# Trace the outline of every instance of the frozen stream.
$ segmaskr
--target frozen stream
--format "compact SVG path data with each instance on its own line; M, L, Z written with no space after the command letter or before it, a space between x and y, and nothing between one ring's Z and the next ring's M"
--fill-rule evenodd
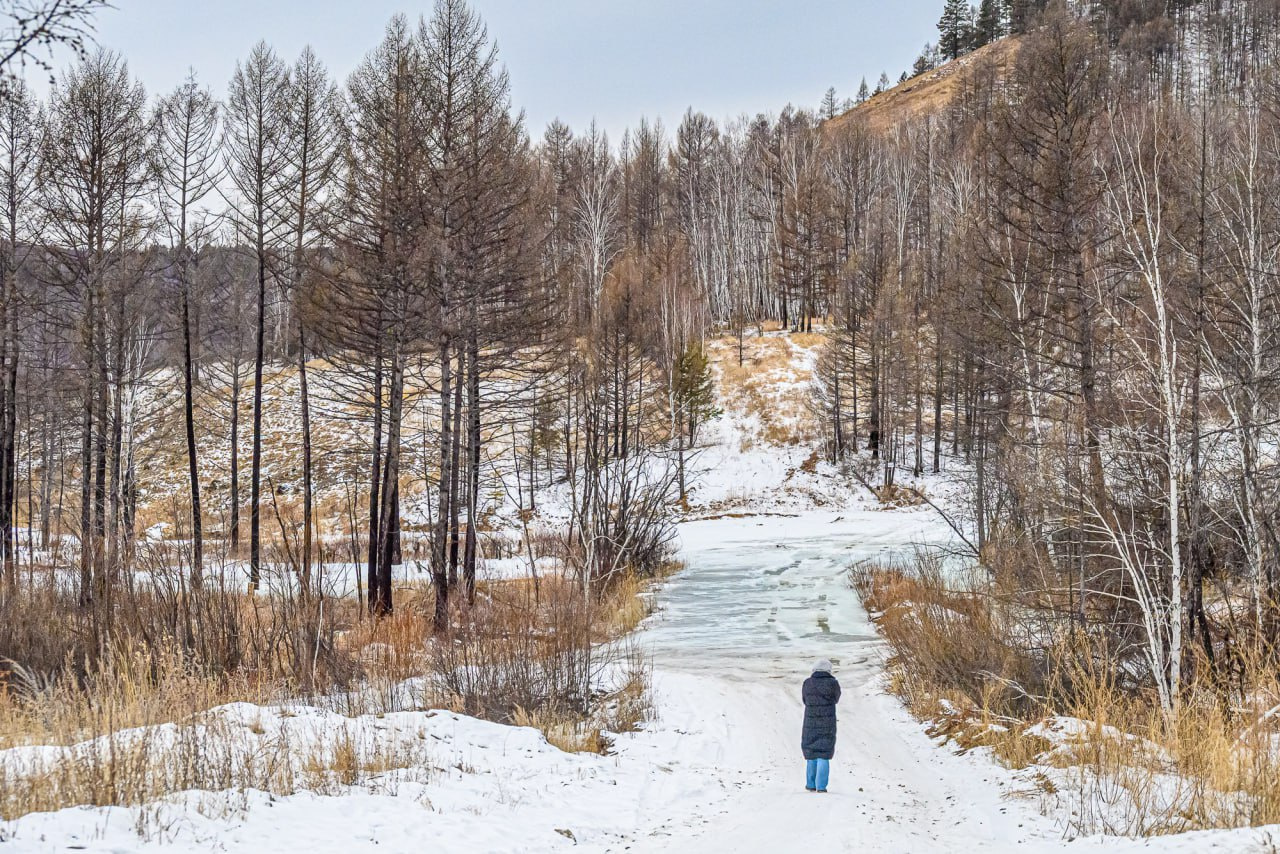
M947 529L929 515L856 511L849 513L811 513L796 517L771 516L691 522L681 527L682 555L689 569L663 588L660 597L661 618L646 635L655 660L663 667L690 672L729 669L745 677L795 677L819 657L828 657L846 673L865 673L865 663L878 653L879 639L848 580L848 569L859 561L909 552L913 544L944 539Z

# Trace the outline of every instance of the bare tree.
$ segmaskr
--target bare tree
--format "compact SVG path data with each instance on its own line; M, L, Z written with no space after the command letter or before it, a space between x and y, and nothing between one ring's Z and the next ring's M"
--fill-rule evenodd
M340 259L337 294L344 307L344 322L327 327L326 338L338 337L373 369L361 373L368 379L372 412L371 463L368 505L368 607L371 614L382 616L392 611L392 570L399 513L398 489L404 378L407 355L433 331L434 321L426 311L420 260L426 257L423 173L425 152L422 56L407 20L399 15L389 25L382 43L367 56L349 82L350 144L344 166L342 199L332 227ZM447 598L447 585L435 577L438 600Z
M19 77L24 66L29 62L52 76L52 50L59 45L70 48L78 58L84 58L92 30L92 19L97 12L111 7L109 0L3 0L0 4L0 14L7 23L0 31L0 97L7 97L14 89L22 86Z
M573 208L573 232L580 267L582 311L579 317L589 318L603 291L605 277L621 249L620 238L619 176L606 136L593 122L587 134L579 140L579 154L581 165L581 176Z
M436 629L446 628L448 599L440 581L457 577L460 539L462 574L468 601L474 598L478 542L480 476L484 444L482 383L487 361L512 350L515 330L533 331L531 324L519 322L528 280L523 212L528 196L523 162L526 144L519 119L511 115L508 74L499 64L496 47L479 17L463 0L438 0L431 18L419 28L429 112L425 170L429 215L426 225L434 245L427 284L436 307L436 344L440 363L438 392L441 403L440 490L432 542L433 575L436 585ZM460 530L462 510L466 512L466 534Z
M227 106L227 125L223 145L231 191L227 200L238 232L255 259L257 291L250 495L250 586L255 587L260 583L261 561L261 482L263 379L269 282L282 226L281 217L280 179L288 163L284 147L287 118L287 72L283 63L264 42L257 43L244 63L238 63L231 83ZM237 526L239 507L232 508L234 530Z
M128 306L136 284L137 250L146 233L140 207L150 178L143 88L131 78L122 58L100 50L67 73L55 91L50 108L50 126L42 159L43 199L56 259L53 276L81 307L79 355L83 368L81 385L80 476L81 602L99 602L96 613L105 619L110 615L109 597L118 566L108 564L108 554L116 551L120 532L113 512L111 531L107 529L108 462L113 486L120 485L124 365L131 337L140 333ZM120 499L112 488L113 503Z
M1172 269L1178 253L1171 222L1172 184L1177 180L1175 156L1184 141L1177 123L1157 104L1150 109L1110 115L1111 162L1105 196L1113 221L1124 224L1117 232L1119 256L1117 266L1138 285L1131 295L1112 302L1099 297L1137 369L1128 409L1148 408L1148 414L1133 417L1130 428L1141 435L1122 446L1138 457L1137 470L1164 472L1156 504L1163 505L1162 535L1153 535L1150 528L1118 524L1124 514L1090 504L1093 523L1113 548L1132 583L1145 630L1147 655L1164 711L1174 714L1181 699L1184 599L1184 523L1189 443L1185 440L1186 364L1182 356ZM1132 505L1136 489L1116 489ZM1155 431L1145 428L1150 422L1160 425Z
M179 311L183 354L182 361L184 413L191 511L192 559L191 574L193 586L201 586L204 566L202 510L195 417L195 358L192 313L193 267L198 263L202 246L210 238L215 222L205 203L219 180L218 146L218 108L212 93L199 85L193 73L156 106L153 146L160 209L169 242L169 263L179 291Z
M0 101L0 239L0 393L0 533L4 583L16 586L14 507L17 493L16 452L18 434L17 407L19 361L21 357L20 334L25 325L18 283L18 273L27 251L20 248L20 241L29 246L38 235L34 206L43 129L43 115L24 85L16 83Z
M292 250L290 286L294 307L302 432L303 467L303 530L300 563L303 587L309 591L312 565L314 502L310 396L308 386L307 363L310 356L307 327L307 315L303 285L309 254L315 251L323 233L323 216L341 153L341 97L315 53L308 46L294 65L287 91L287 140L283 146L287 169L282 193L284 214Z

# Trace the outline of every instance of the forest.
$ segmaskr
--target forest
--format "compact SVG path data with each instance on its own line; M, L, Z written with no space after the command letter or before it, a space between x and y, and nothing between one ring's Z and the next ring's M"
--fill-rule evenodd
M619 140L593 126L526 128L493 38L465 0L439 0L423 18L395 17L349 79L337 81L313 51L286 58L261 41L224 84L191 75L166 92L146 93L123 56L85 42L44 99L8 74L0 107L0 657L0 740L26 733L50 696L90 717L108 683L201 684L205 705L249 695L320 694L373 679L442 673L461 710L501 720L598 714L599 644L620 639L642 618L641 591L671 571L704 427L720 415L709 341L731 340L739 368L765 334L822 337L807 398L822 430L815 457L885 503L928 504L946 517L977 580L960 591L931 555L909 566L855 567L854 581L906 673L901 691L921 715L944 699L1023 724L1100 702L1163 745L1206 728L1264 739L1280 649L1280 330L1280 3L1269 0L950 1L912 76L850 102L719 121L691 108L674 128L643 118ZM1274 798L1197 817L1194 827L1280 821ZM519 558L531 576L515 596L485 583L485 562ZM1226 787L1257 792L1278 764L1259 746L1254 769ZM939 602L931 616L892 620L895 601ZM926 485L945 473L962 484L961 498L944 503ZM69 718L46 726L68 738L103 722ZM117 716L152 724L170 698ZM31 789L0 798L0 816L20 814ZM901 98L934 84L946 98ZM493 521L506 512L520 530L511 537Z

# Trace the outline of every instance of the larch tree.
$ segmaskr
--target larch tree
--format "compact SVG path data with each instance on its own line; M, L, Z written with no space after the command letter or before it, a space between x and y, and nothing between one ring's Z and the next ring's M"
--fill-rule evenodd
M0 337L0 506L0 553L3 557L3 583L12 587L17 584L16 563L15 504L17 492L16 461L18 430L17 409L19 362L22 355L20 335L31 315L24 313L18 280L19 270L24 265L27 250L19 247L34 242L39 226L36 220L35 200L43 125L42 113L24 84L13 84L0 100Z
M191 75L157 105L154 117L152 149L157 180L158 206L169 243L169 266L178 291L180 333L182 344L183 407L191 514L191 578L193 587L201 587L204 567L204 540L195 408L196 358L192 316L194 269L215 224L206 202L214 191L220 175L218 143L219 124L218 107L212 93Z
M478 541L480 476L483 454L482 378L488 368L483 362L497 353L511 353L518 329L532 330L530 314L521 321L522 310L528 307L526 253L521 236L525 223L524 159L526 144L519 119L512 117L507 73L498 63L497 50L479 16L462 0L438 0L433 15L420 29L429 114L426 171L430 216L428 227L435 243L429 285L438 303L441 420L453 415L453 423L442 427L441 454L441 492L432 551L436 578L457 577L460 510L465 509L467 525L462 544L461 571L468 602L474 600ZM436 629L445 629L447 599L437 589ZM444 571L447 525L449 572Z
M140 214L151 174L144 89L132 79L123 58L100 49L67 72L56 88L50 106L50 124L42 156L42 199L57 257L53 275L79 305L81 316L78 352L82 364L80 444L80 594L83 605L93 604L98 636L108 628L111 595L119 566L112 566L107 558L118 551L118 519L112 514L112 527L107 527L108 483L118 478L123 427L119 420L123 379L119 362L134 326L126 305L133 282L128 266L134 262L146 225Z
M256 300L254 378L250 488L250 587L257 588L261 579L261 482L263 378L266 355L266 317L268 309L268 282L273 280L282 227L281 177L287 172L286 142L288 70L270 47L259 41L243 64L238 62L230 86L226 109L226 130L223 143L228 188L228 203L238 234L255 260ZM238 529L239 507L231 507L233 532Z
M406 18L393 18L380 45L365 58L347 85L350 108L350 142L344 158L340 204L336 207L331 226L341 267L337 291L344 319L325 332L327 339L340 339L373 366L368 376L373 421L368 500L368 608L375 617L392 613L392 568L399 511L398 488L404 377L408 355L414 347L424 347L436 320L428 310L422 261L427 251L425 226L427 207L423 178L425 159L425 92L421 50ZM447 584L433 576L439 598L447 597Z
M303 530L299 561L302 585L309 592L311 584L314 514L313 458L310 398L307 365L311 350L308 340L308 313L304 283L310 256L319 249L324 231L324 213L337 173L342 143L342 98L316 54L308 46L299 57L288 80L283 158L286 166L281 188L282 212L288 247L292 254L289 263L289 291L294 307L302 436Z

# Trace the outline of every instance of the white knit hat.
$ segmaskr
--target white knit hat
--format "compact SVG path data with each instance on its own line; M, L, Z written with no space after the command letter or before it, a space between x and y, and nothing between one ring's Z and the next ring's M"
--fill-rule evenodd
M813 672L816 673L820 672L829 674L832 672L833 666L829 660L825 659L818 660L813 667Z

